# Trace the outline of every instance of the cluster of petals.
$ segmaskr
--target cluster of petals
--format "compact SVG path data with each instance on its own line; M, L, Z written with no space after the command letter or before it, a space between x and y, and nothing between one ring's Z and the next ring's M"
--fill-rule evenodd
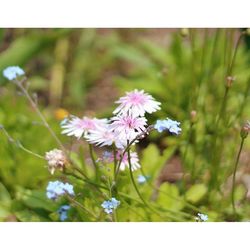
M121 161L119 169L123 171L124 170L129 167L128 153L126 151L124 154L123 150L118 150L116 154L116 159L119 163ZM138 154L135 152L130 152L130 159L131 167L132 171L139 169L141 167L139 161ZM110 163L114 161L114 154L108 151L105 151L103 154L102 160L105 162Z
M130 142L135 139L137 135L146 130L147 121L145 117L135 117L131 114L128 113L127 115L116 116L112 118L112 122L110 126L118 135L118 136L122 142ZM126 145L128 143L125 143L125 147Z
M115 198L113 197L109 200L104 201L101 205L104 209L104 211L108 214L112 213L113 211L113 209L115 209L120 205L120 201L119 201Z
M130 92L126 92L126 95L122 97L117 101L115 102L120 105L115 109L113 113L116 115L126 115L128 112L132 114L137 117L141 116L141 117L145 115L146 112L151 114L152 113L160 109L160 102L155 101L155 99L150 95L146 93L144 93L144 90L140 90L135 89L135 90Z
M47 191L46 194L48 198L48 199L55 200L59 197L64 195L66 194L70 194L68 195L74 196L75 194L72 185L68 183L64 183L59 181L53 181L55 182L50 181L48 184L46 191Z
M63 151L58 149L54 149L45 153L45 159L47 160L50 173L53 175L56 169L63 170L64 166L65 168L66 161L67 163L66 157Z
M94 130L98 127L96 126L105 126L107 122L107 119L88 118L88 117L79 118L75 116L72 116L72 117L68 119L66 118L61 124L62 130L63 128L62 134L65 134L69 136L74 136L79 139L84 135L86 135L88 134L90 130Z
M3 76L9 80L10 80L10 81L15 79L19 76L21 76L25 74L24 70L18 66L10 66L6 68L3 71Z
M159 133L160 131L160 133L164 131L164 130L168 130L169 132L177 135L180 134L181 130L182 129L178 126L180 126L180 122L175 121L168 118L164 120L157 120L156 124L155 124L154 128L158 130Z
M58 209L57 213L58 211L59 216L61 221L63 221L67 220L68 216L67 213L70 208L70 206L68 205L63 205Z
M110 146L113 144L118 148L123 148L125 143L125 142L120 139L118 132L111 128L111 124L107 122L106 124L99 125L94 128L96 129L92 129L88 131L90 132L83 137L91 144L94 144L100 147L106 146Z

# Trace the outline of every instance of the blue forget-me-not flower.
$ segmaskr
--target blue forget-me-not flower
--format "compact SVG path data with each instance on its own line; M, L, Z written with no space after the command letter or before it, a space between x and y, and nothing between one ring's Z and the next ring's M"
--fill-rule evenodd
M164 131L164 130L168 130L171 133L173 133L177 135L180 134L181 130L180 126L179 128L180 122L175 121L168 118L164 120L157 120L156 125L155 123L154 128L158 130L159 133L160 131L160 133Z
M208 220L208 215L200 213L197 214L199 219L204 222Z
M3 76L6 78L11 81L12 80L16 79L17 77L25 74L24 70L18 66L10 66L6 68L3 71Z
M141 184L145 183L146 182L148 178L146 176L142 175L138 175L137 180L138 183Z
M59 217L60 215L60 220L63 221L64 221L68 218L67 213L70 208L70 206L68 205L64 205L60 207L58 211Z
M104 209L104 211L108 214L109 214L113 212L113 209L115 209L120 205L120 201L119 201L114 198L112 198L109 200L104 201L101 205Z
M51 180L48 184L47 189L46 188L47 193L46 194L49 199L54 200L58 198L60 196L65 195L63 194L68 194L73 196L75 195L74 192L73 187L72 185L68 183L65 183L58 181L51 182Z

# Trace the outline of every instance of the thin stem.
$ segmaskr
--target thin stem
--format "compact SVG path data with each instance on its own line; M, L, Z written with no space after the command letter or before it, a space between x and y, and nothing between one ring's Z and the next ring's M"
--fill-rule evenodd
M96 184L96 183L91 181L90 179L86 178L86 179L79 176L71 172L66 172L67 175L70 175L87 183L95 187L96 188L103 188L101 189L109 190L109 188L102 185ZM99 189L97 190L101 193L102 193Z
M93 164L95 168L96 178L97 182L99 180L100 176L99 166L97 165L93 150L93 148L91 144L89 144L89 150L91 159Z
M20 141L16 140L10 136L6 129L2 126L0 128L6 136L8 138L9 142L14 143L15 143L15 145L23 150L28 153L41 159L45 159L44 157L36 153L35 153L28 149L23 146Z
M148 127L147 128L147 129L138 135L129 143L128 143L121 156L120 155L120 159L118 163L117 170L116 168L115 181L116 181L118 173L119 173L121 163L122 163L123 158L125 154L130 148L133 144L134 142L140 139L145 137L145 136L149 134L149 132L153 130L155 128L152 125Z
M114 173L114 178L115 180L116 173L117 163L117 159L116 154L117 154L115 146L113 146L113 150L114 164L114 171L113 169Z
M86 208L81 204L77 201L68 195L69 196L67 196L70 201L76 205L89 214L96 219L98 219L98 217L89 210Z
M235 189L236 173L240 157L244 142L245 138L242 138L241 141L240 147L238 153L235 164L234 169L233 175L232 188L231 198L234 215L236 212L235 203L235 199L234 195L235 193Z
M56 141L61 149L64 151L66 151L65 147L63 145L59 139L51 128L43 115L39 109L37 105L33 100L27 90L23 87L22 82L15 80L16 85L19 87L30 103L32 107L36 112L52 136Z
M128 159L130 174L131 180L136 191L136 192L143 203L146 207L147 207L152 211L157 214L161 217L163 217L157 212L159 211L157 211L150 206L144 199L139 190L134 179L132 170L131 159L130 155L130 151L129 147L127 151L128 153Z
M241 33L236 43L236 44L232 60L230 66L229 64L228 72L228 76L230 76L233 72L233 68L235 64L236 57L239 46L242 38L245 34L246 33L242 32Z

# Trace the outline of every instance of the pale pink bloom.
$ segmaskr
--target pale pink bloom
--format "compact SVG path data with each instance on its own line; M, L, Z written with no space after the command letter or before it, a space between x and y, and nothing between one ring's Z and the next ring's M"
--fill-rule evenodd
M47 160L48 164L48 168L51 174L53 175L56 169L63 170L67 161L66 157L63 151L58 149L54 149L45 153L45 159Z
M141 167L139 163L139 161L138 156L136 152L130 152L130 156L131 166L132 171L136 170ZM103 155L102 160L107 163L112 163L114 160L114 156L112 152L106 151L105 151ZM121 163L121 164L119 169L123 171L126 167L129 168L128 153L126 152L123 157ZM120 160L124 151L122 150L118 150L116 154L116 160L118 164Z
M110 146L114 143L117 148L123 148L125 143L126 142L121 142L119 136L118 132L116 132L112 129L110 128L110 124L103 124L95 127L95 129L92 129L88 131L90 132L83 137L90 143L101 147L106 146Z
M134 139L135 139L137 135L146 130L147 121L146 118L142 117L135 117L130 114L125 114L127 115L117 116L111 118L112 122L110 126L111 129L115 131L122 142L126 142L128 141L130 142ZM124 144L125 147L127 143Z
M156 101L155 100L152 96L146 93L144 93L144 90L138 91L136 88L135 90L130 92L126 92L126 96L120 98L116 103L121 104L114 110L113 114L125 114L128 112L132 113L134 117L143 116L144 116L145 112L150 113L152 113L158 110L160 110L160 107L161 103Z
M86 135L87 135L89 131L94 129L99 125L106 124L107 122L107 120L105 119L101 119L84 117L81 119L77 117L73 116L71 119L67 119L61 126L64 130L63 129L62 134L65 134L69 136L76 136L79 140L81 136Z
M131 167L132 171L134 171L140 168L141 167L139 161L138 156L136 152L130 152L130 157ZM129 166L128 153L126 152L123 157L121 162L120 169L120 170L124 171L126 167L129 168ZM118 151L117 156L117 161L119 162L120 158L121 160L122 155L122 151Z

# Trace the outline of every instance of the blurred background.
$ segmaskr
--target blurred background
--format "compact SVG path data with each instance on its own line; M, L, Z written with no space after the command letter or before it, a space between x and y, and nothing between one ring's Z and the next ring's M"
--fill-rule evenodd
M239 44L233 69L230 68L236 46L243 29L0 29L0 66L1 72L6 66L17 65L24 69L28 78L30 91L53 128L67 146L72 146L67 137L60 135L60 121L69 114L84 116L110 117L115 106L114 102L127 91L135 89L143 89L162 103L162 110L148 117L149 123L168 117L181 122L183 131L179 138L154 133L140 143L138 150L142 158L142 164L149 165L150 171L157 167L157 172L149 172L158 186L165 182L175 185L181 194L184 174L186 174L185 184L189 187L196 185L188 201L197 205L201 204L210 208L215 220L231 220L228 200L223 201L220 197L227 197L230 190L230 178L240 142L240 130L243 123L250 117L249 92L250 88L249 53L250 41L247 35L243 36ZM41 221L51 220L46 212L47 206L39 195L43 192L50 177L44 161L33 157L8 141L5 135L0 132L0 220ZM56 146L30 106L14 85L6 81L1 74L0 79L0 122L14 139L19 141L27 148L42 155ZM241 214L240 220L250 219L250 167L249 140L247 140L240 161L240 168L237 180L237 200ZM227 105L224 111L221 127L215 128L215 121L220 111L228 76L236 77L227 97ZM214 148L213 139L216 133L215 129L220 130L218 144ZM32 190L41 190L32 196Z

